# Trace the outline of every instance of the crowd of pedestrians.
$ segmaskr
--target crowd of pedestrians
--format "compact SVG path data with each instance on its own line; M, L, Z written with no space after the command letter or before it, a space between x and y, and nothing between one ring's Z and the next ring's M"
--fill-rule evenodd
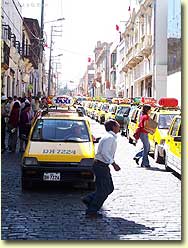
M1 98L1 154L7 150L7 152L14 153L16 149L19 142L19 151L24 152L27 142L27 137L28 137L32 122L35 116L39 109L42 109L48 106L47 100L46 96L39 100L39 97L23 97L23 98L15 96L13 97L7 97L3 95ZM8 142L6 145L6 135L8 135Z

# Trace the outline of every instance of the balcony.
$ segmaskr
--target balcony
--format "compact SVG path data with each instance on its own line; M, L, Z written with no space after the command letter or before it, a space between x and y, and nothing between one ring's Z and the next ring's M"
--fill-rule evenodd
M138 50L139 55L145 56L149 56L151 54L152 46L152 35L146 35L142 36L140 46L139 52Z
M129 50L125 58L124 66L123 66L122 70L125 72L129 71L128 70L128 69L132 69L133 68L139 63L143 60L143 56L138 53L138 48L139 44L137 43L138 44L136 48L134 47L133 47L130 49Z
M22 52L22 56L28 59L29 59L29 60L32 64L34 68L34 69L38 69L39 53L40 49L39 51L39 45L37 48L36 46L34 50L32 45L25 45L23 50Z
M9 25L7 25L3 24L2 27L2 32L1 30L2 34L1 33L2 37L2 40L4 40L10 48L11 40L11 29Z
M2 43L1 50L2 48L1 57L1 67L3 70L7 70L9 67L9 60L10 52L10 48L6 43L5 41L2 41L1 45Z
M16 38L15 34L11 34L11 46L16 47Z

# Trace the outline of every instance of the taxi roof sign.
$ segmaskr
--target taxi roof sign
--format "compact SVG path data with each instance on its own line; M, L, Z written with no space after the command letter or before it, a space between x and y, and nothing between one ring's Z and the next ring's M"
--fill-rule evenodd
M175 98L170 98L164 97L160 99L159 98L158 104L163 107L178 107L178 100Z

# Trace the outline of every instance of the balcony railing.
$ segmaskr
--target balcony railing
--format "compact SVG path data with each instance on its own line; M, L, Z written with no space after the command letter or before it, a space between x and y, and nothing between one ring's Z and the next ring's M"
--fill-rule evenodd
M16 38L15 34L11 34L11 46L16 47Z
M7 25L3 24L2 27L2 40L6 40L7 42L7 40L11 41L11 29L9 25Z
M37 48L36 46L35 49L30 45L25 45L23 50L21 51L23 51L22 54L23 57L28 58L33 65L33 66L36 70L38 68L39 56L39 47Z
M7 42L2 42L2 48L1 59L1 63L6 70L7 70L9 66L9 62L10 48L6 43Z

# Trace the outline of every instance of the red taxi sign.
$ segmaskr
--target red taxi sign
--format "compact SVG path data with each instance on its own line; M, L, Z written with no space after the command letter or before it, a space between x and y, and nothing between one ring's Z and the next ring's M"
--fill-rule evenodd
M144 104L148 104L152 106L152 107L156 106L156 101L157 103L156 99L155 99L151 97L141 97L141 102Z
M158 104L163 107L178 107L178 100L175 98L169 98L166 97L159 99Z

